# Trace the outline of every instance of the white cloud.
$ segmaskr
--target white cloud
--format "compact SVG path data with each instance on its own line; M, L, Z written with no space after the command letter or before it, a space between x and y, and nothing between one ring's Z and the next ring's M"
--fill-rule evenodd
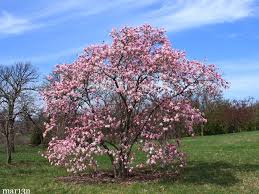
M148 14L148 18L155 24L160 26L164 26L167 30L172 31L177 31L190 28L197 27L210 24L214 24L228 22L232 22L243 18L248 17L253 15L255 10L255 5L254 7L255 0L200 0L178 0L176 1L171 1L163 4L159 10L156 10Z
M28 15L25 14L23 17L18 17L13 15L8 12L3 12L0 16L0 33L9 34L15 34L24 32L32 29L55 25L61 22L79 17L87 17L91 15L97 15L108 11L116 14L119 10L128 15L132 23L139 23L148 22L152 24L166 28L169 31L176 31L211 24L227 22L232 22L247 17L252 16L255 12L254 0L184 0L177 0L173 1L169 0L109 0L111 1L103 0L94 1L88 0L65 0L63 1L46 1L40 10L36 10ZM136 9L140 9L143 8L142 14L140 15L134 13ZM157 4L152 8L149 6L155 3Z
M0 15L0 34L17 34L28 31L34 29L43 27L56 25L61 22L75 18L84 17L99 14L103 12L121 9L127 9L140 8L151 4L159 0L141 0L143 1L127 0L122 1L120 0L110 0L112 1L102 0L95 1L87 0L66 0L62 1L47 1L44 5L40 10L36 10L28 15L25 14L23 17L18 17L8 12L4 11Z
M128 11L137 8L142 8L146 6L153 5L151 4L161 1L159 0L143 0L139 1L133 0L108 0L110 1L104 0L93 1L91 0L66 0L62 1L55 1L57 2L49 1L52 3L47 4L46 7L38 12L36 12L34 17L39 19L52 17L56 15L55 21L62 21L67 20L73 18L81 17L85 17L93 15L97 15L107 11L111 11L115 13L119 11L124 10ZM68 13L70 14L65 14Z
M26 19L17 17L5 11L4 10L0 16L0 32L3 33L15 34L23 32L29 29L31 25L30 23L31 22Z
M65 58L70 57L75 57L84 51L83 50L84 46L82 44L82 46L71 48L63 50L50 53L43 54L39 55L35 55L24 57L26 56L20 57L13 57L11 56L7 58L1 58L1 63L7 65L13 64L17 62L23 61L30 62L34 64L42 64L47 63L51 61L53 61L56 63L62 63L68 60L64 60Z
M215 64L221 69L224 71L232 73L242 74L247 73L252 73L257 72L259 75L259 60L255 58L256 59L240 59L233 61L217 61L213 64Z
M46 25L42 23L33 23L30 19L23 17L19 17L12 14L6 11L2 11L2 13L0 13L0 34L20 34L27 31L34 29L40 28L44 26Z
M258 60L254 59L255 60L247 59L241 59L237 60L237 59L233 61L227 61L215 62L215 63L223 72L223 76L229 83L230 81L230 87L227 91L226 89L225 95L226 97L235 98L240 98L238 99L249 97L253 97L257 99L259 99L259 68L259 64Z
M242 99L240 98L254 97L255 99L259 99L259 79L258 75L254 74L255 75L249 75L246 74L242 75L234 75L226 77L226 78L230 83L230 88L225 92L225 96L232 98L237 98Z

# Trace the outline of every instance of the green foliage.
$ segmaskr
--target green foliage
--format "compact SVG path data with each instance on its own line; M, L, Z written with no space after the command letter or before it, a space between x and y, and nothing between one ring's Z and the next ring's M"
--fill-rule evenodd
M4 188L29 188L32 193L42 194L53 193L83 193L81 194L93 193L171 193L259 193L259 154L259 131L245 132L224 135L188 138L183 138L183 146L184 150L188 155L188 165L183 174L176 181L172 180L167 177L160 181L155 182L143 183L137 182L129 184L89 184L85 183L79 184L57 182L56 177L69 175L64 169L49 165L48 161L37 153L44 150L41 146L33 147L25 145L17 146L17 151L14 155L14 163L11 165L5 165L5 154L2 146L0 144L0 191ZM111 165L108 165L109 160L104 157L99 157L99 163L103 169L107 169ZM138 160L144 160L144 157L139 152L136 156Z

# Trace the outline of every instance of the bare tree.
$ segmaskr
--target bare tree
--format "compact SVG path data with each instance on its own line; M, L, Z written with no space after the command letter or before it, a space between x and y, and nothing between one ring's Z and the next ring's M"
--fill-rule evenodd
M15 135L14 124L17 116L21 114L23 109L21 103L20 103L24 97L29 92L36 89L35 82L37 81L38 75L36 71L30 63L18 63L11 66L5 66L1 65L0 68L0 108L1 130L6 139L7 163L11 163L11 153L14 152L14 141Z

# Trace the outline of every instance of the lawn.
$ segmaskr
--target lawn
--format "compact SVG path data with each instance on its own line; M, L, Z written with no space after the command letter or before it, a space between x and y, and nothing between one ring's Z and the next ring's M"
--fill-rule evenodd
M14 164L10 166L5 164L5 154L1 146L0 151L0 194L3 188L15 189L24 188L30 189L32 194L37 194L44 193L48 194L61 193L59 194L67 193L71 194L82 193L106 193L110 194L115 193L204 193L259 193L259 131L253 132L246 132L234 134L188 138L184 138L183 143L183 149L188 155L188 165L180 177L176 180L164 179L160 181L144 183L132 183L128 184L124 183L118 184L96 184L96 185L65 183L57 181L55 177L67 175L66 171L61 168L50 166L46 159L40 156L39 152L43 149L39 147L32 147L25 145L17 146L17 152L13 157Z

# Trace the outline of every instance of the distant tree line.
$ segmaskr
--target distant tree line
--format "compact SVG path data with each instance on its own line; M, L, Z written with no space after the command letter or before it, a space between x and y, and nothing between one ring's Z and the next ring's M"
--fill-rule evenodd
M204 110L205 117L208 121L202 126L196 126L196 135L211 135L231 133L235 133L245 131L259 130L259 102L254 100L253 98L249 98L240 100L233 100L225 99L222 97L218 97L215 99L207 101Z

